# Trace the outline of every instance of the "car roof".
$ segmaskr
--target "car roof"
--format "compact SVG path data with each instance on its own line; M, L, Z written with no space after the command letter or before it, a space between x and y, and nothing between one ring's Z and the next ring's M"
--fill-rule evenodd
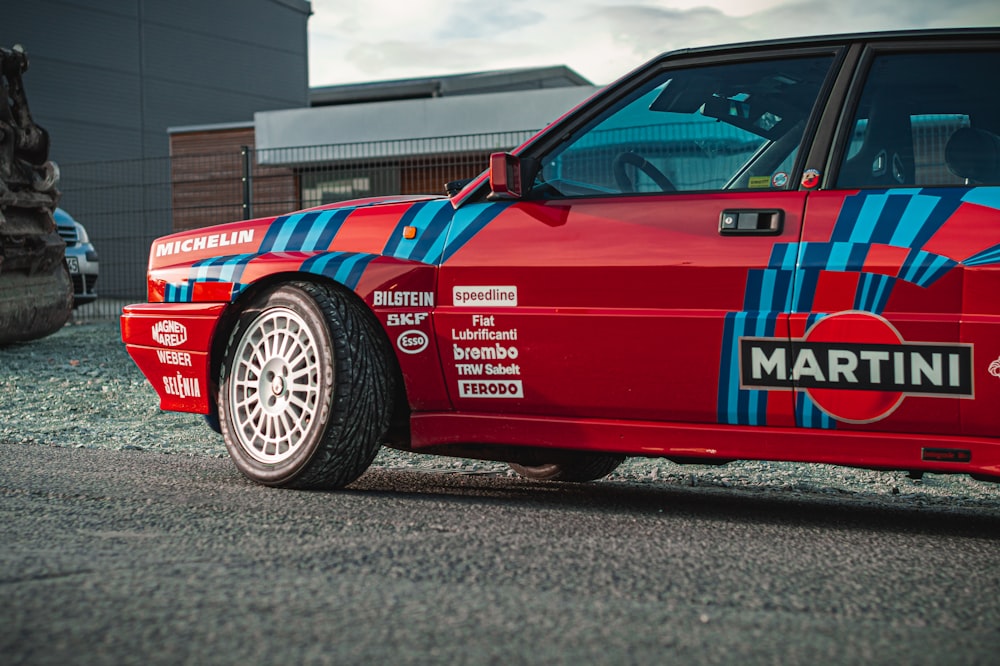
M673 59L681 56L702 55L722 55L727 53L752 50L809 46L840 45L863 42L903 41L917 39L925 40L929 38L944 41L963 39L1000 38L1000 27L977 27L975 28L948 28L861 32L792 37L733 43L709 46L685 48L666 52L654 59L655 61Z

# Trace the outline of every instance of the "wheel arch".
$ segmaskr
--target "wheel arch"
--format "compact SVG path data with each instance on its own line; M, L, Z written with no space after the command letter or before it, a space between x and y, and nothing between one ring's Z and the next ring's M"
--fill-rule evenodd
M302 272L283 272L269 275L245 287L225 309L218 321L210 349L208 382L211 394L210 408L212 412L206 417L213 430L221 432L218 422L218 381L228 342L242 314L258 295L280 285L296 282L304 282L322 285L336 290L360 306L379 333L378 343L386 359L387 365L395 375L394 384L396 393L393 397L393 412L389 436L392 444L404 448L408 447L410 406L399 362L385 329L373 310L366 301L348 286L327 276Z

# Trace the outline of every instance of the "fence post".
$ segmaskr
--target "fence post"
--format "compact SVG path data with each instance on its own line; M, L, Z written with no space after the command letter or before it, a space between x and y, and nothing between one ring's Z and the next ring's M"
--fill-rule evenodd
M252 149L244 144L241 148L242 176L242 201L243 219L247 220L253 217L252 173Z

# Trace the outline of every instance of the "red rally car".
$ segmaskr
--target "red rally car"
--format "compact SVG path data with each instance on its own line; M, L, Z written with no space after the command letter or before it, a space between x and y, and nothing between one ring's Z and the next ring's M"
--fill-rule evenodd
M1000 29L973 29L832 36L684 50L661 56L604 89L508 155L494 154L486 172L454 195L365 199L166 236L152 244L146 303L124 308L121 331L129 352L158 392L163 409L207 414L218 423L232 458L246 476L264 484L303 488L345 486L363 473L382 445L420 452L506 461L530 478L583 481L607 475L627 456L662 456L681 463L763 459L1000 477Z

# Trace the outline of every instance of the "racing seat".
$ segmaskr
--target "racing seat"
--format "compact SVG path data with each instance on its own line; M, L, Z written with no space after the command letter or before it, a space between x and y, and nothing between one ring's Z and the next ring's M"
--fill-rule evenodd
M1000 184L1000 137L987 130L967 127L956 130L949 139L945 147L945 159L948 169L957 176L965 179L967 183L985 184L983 183Z
M863 144L859 152L844 163L838 181L838 187L854 188L859 187L897 187L914 185L916 178L910 113L893 100L882 99L872 106Z

